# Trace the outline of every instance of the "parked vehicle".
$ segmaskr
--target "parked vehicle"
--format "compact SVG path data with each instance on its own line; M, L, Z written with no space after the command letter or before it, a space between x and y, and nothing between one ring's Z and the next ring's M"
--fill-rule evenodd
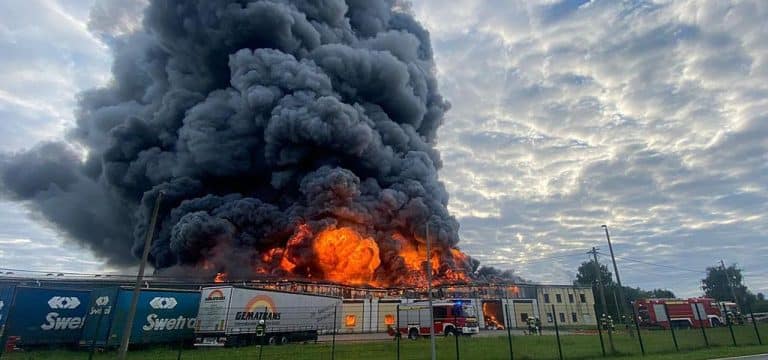
M0 311L6 318L2 338L2 345L5 346L5 341L9 339L15 343L14 347L20 347L40 345L76 345L80 338L87 309L87 305L90 301L90 290L65 289L13 286L0 291L3 307Z
M158 289L141 289L131 331L130 341L131 345L186 342L192 343L200 295L200 291ZM95 346L101 348L118 347L123 335L123 329L130 307L133 289L122 287L108 287L94 290L80 341L80 346Z
M230 286L216 286L202 289L195 333L195 346L240 346L257 343L266 344L283 344L296 341L310 341L318 339L318 331L334 331L339 328L341 298ZM258 328L262 320L264 329Z
M635 301L633 305L637 312L641 326L650 327L660 327L668 330L671 326L678 328L690 328L711 327L720 326L726 323L725 317L719 305L715 300L708 298L691 298L689 299L643 299Z
M461 301L449 302L433 302L431 311L428 302L424 301L411 304L401 305L398 312L397 331L390 329L390 335L407 335L409 339L415 339L421 336L430 336L430 326L434 327L434 334L447 336L458 335L470 335L479 333L479 326L474 307ZM432 313L432 322L430 325L430 310Z

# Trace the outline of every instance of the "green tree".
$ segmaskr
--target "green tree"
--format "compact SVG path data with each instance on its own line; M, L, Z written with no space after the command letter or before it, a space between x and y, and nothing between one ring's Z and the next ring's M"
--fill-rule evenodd
M706 276L702 281L703 285L704 295L719 301L734 301L734 293L736 297L736 302L740 305L744 305L753 304L756 300L755 294L754 296L743 283L742 270L735 265L731 265L724 269L721 267L708 267Z
M665 289L655 289L651 291L650 292L648 297L661 299L665 298L667 299L676 297L674 293L672 291Z
M591 260L583 263L578 268L574 285L589 286L596 285L597 280L597 276L594 264L594 260ZM612 278L612 274L606 265L599 264L600 273L600 277L604 286L609 287L615 286Z

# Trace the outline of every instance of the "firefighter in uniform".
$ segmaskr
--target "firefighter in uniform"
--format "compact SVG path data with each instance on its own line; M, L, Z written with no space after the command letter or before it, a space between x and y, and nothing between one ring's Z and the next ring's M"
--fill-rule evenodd
M258 324L256 327L256 331L257 343L261 344L265 344L264 340L266 332L266 328L265 321L263 320L259 320Z

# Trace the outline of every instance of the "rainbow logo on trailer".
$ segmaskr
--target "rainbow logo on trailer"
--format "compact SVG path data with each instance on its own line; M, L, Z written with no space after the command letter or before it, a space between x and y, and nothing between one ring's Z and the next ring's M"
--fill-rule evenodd
M204 299L207 301L221 301L225 300L225 296L223 292L219 289L214 289L216 290L211 291L207 297Z
M265 295L259 295L250 299L246 304L244 311L236 313L235 320L280 320L281 314L278 310L272 298Z

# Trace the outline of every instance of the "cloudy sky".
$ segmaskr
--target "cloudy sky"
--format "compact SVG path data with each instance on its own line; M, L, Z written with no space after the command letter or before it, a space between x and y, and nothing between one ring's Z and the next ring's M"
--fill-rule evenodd
M441 174L451 196L450 209L461 223L462 249L489 265L515 269L522 277L543 282L569 283L592 245L608 250L601 224L609 224L624 284L646 288L671 288L682 296L697 295L704 269L722 260L744 267L747 285L755 291L768 292L768 42L768 3L761 1L551 1L461 0L447 7L443 0L413 0L411 9L432 33L441 88L453 106L438 136L444 164ZM60 138L72 123L76 92L109 82L110 54L107 35L130 31L136 26L141 6L112 7L103 0L93 12L93 1L10 1L0 2L0 146L0 152L17 152L42 140ZM101 261L68 241L19 204L0 201L0 262L9 268L91 272L102 269Z

